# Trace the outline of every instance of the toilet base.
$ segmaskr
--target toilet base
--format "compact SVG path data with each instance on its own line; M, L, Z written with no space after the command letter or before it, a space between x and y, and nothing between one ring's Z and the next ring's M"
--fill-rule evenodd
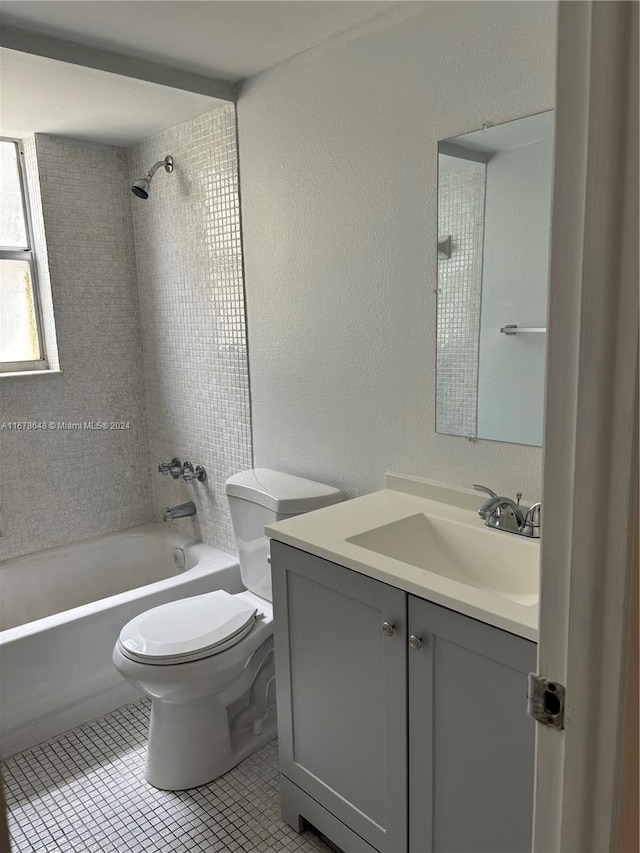
M277 719L275 707L270 708L262 721L262 727L254 725L239 731L230 731L226 708L221 706L216 697L206 697L197 701L186 704L178 704L156 699L152 700L147 756L144 776L150 785L159 789L177 791L198 787L212 781L230 770L246 757L276 737L277 733Z

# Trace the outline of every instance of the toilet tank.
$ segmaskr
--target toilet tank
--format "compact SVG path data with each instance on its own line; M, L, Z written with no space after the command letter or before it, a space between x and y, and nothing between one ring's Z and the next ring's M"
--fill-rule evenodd
M341 491L335 488L291 475L262 468L256 468L233 475L226 482L225 490L228 498L238 554L242 581L246 588L268 601L272 600L270 567L268 560L268 541L264 533L265 526L276 521L334 504L342 500Z

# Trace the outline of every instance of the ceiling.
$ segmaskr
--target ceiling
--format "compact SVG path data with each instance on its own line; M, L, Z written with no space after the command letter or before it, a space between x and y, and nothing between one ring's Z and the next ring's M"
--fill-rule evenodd
M235 81L258 73L320 42L397 4L380 0L247 0L128 0L9 0L1 4L0 21L5 24L154 62L185 71Z
M0 136L23 139L35 132L47 133L121 146L127 146L209 111L222 102L207 96L170 88L152 83L2 48L0 52L0 70L2 78L0 93Z

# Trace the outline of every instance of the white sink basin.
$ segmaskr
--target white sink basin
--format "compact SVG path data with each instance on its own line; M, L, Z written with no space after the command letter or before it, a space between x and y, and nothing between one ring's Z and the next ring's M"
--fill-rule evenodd
M422 513L417 513L346 538L349 543L444 577L494 594L502 598L524 606L535 606L538 602L538 567L539 551L532 542L520 537Z
M266 526L267 536L435 603L534 641L538 638L539 570L540 541L486 528L476 512L481 502L477 495L421 480L390 475L393 487Z

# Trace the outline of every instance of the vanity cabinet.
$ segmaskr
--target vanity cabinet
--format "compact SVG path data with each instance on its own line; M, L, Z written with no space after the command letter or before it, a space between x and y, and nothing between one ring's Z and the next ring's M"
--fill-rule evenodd
M440 853L444 851L511 853L530 851L533 801L534 723L526 714L527 673L536 667L536 644L485 624L298 549L271 540L283 818L300 832L307 820L347 853Z

